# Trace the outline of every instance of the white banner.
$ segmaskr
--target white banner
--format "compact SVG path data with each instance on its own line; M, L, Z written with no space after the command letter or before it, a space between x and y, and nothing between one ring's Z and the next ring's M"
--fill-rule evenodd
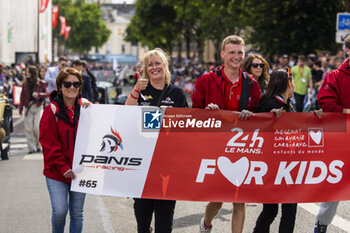
M85 109L81 108L80 118L76 138L73 166L73 170L77 177L72 182L71 190L81 192L94 194L113 195L127 197L141 197L144 185L154 150L158 135L157 129L155 132L143 132L141 120L142 120L142 107L136 106L100 105L93 105ZM155 108L150 107L149 110L155 110Z

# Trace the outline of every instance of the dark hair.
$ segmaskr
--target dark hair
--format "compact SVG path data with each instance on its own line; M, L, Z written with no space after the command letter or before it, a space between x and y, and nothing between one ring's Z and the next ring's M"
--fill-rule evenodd
M260 88L262 91L265 90L269 81L270 76L269 73L270 66L268 62L261 56L257 54L251 54L245 58L241 66L241 68L251 74L252 74L251 70L251 66L254 58L260 59L263 62L264 66L262 74L257 80Z
M299 60L304 61L306 60L305 56L303 55L299 55L298 58Z
M291 71L289 75L287 69L278 69L274 71L273 71L270 77L270 79L267 87L266 92L260 99L260 103L267 99L269 99L273 97L273 96L280 95L286 91L288 86L288 82L292 76Z
M82 64L81 60L77 59L78 60L74 60L72 63L72 65L74 65L78 66L82 65Z
M36 66L30 65L27 68L30 75L30 76L29 80L27 77L24 81L24 86L26 90L32 91L37 85L38 75L38 71Z
M87 66L87 62L85 60L81 60L81 65L86 68Z
M73 75L77 77L81 83L81 86L79 87L79 91L80 95L82 91L83 82L81 73L77 70L73 68L68 68L66 69L62 69L59 73L56 79L56 84L58 92L59 91L61 91L61 88L64 81L69 75Z
M58 61L61 62L59 61L64 61L68 62L68 59L64 56L60 56Z
M46 69L44 70L47 71L47 66L45 65L41 65L38 70L38 76L42 79L44 79L44 77L41 77L40 72L42 69Z

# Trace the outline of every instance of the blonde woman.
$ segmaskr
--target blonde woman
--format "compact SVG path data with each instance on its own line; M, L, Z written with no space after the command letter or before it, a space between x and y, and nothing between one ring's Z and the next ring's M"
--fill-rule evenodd
M170 84L170 78L169 65L166 54L161 49L157 48L150 51L144 57L142 76L138 75L138 79L125 104L128 105L156 106L179 107L188 107L184 91L180 88ZM170 233L172 230L174 209L176 201L172 200L166 200L146 199L134 198L134 211L137 223L137 227L138 233L149 233L151 228L150 226L153 213L155 214L155 233Z

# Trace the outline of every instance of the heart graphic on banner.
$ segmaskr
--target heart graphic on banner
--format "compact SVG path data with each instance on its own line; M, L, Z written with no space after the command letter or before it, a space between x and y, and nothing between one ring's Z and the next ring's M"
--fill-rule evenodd
M240 158L240 159L233 163L226 157L222 156L218 158L217 163L219 169L223 176L228 180L234 185L238 187L242 184L245 178L249 168L249 160L245 157Z
M309 131L311 132L309 132L312 139L316 144L320 144L322 138L322 134L321 130L319 130L316 132L312 130Z

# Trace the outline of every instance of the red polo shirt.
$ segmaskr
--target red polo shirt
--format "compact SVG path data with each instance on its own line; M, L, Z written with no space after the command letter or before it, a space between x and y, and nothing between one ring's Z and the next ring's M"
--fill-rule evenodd
M224 109L226 110L239 111L240 100L242 85L242 72L239 72L240 74L239 80L237 82L233 83L229 80L224 72L224 70L223 68L221 74L223 78L224 76L225 84L225 96Z

